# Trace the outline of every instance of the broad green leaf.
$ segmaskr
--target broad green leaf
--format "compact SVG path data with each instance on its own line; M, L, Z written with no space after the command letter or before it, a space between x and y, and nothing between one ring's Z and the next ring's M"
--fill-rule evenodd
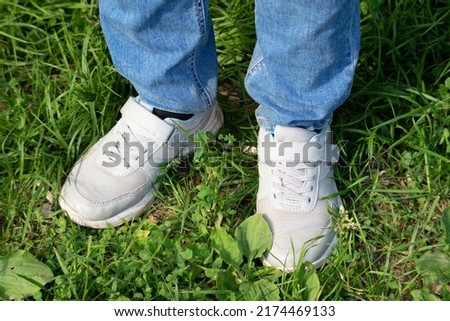
M214 249L218 252L222 259L227 263L235 267L239 267L243 260L241 251L240 251L237 243L222 227L216 226L211 234L211 238Z
M431 281L436 283L445 285L450 283L450 255L439 251L434 252L430 252L425 254L416 261L417 269L423 276Z
M34 256L27 252L23 251L16 251L0 258L0 299L9 300L20 300L24 298L35 294L48 282L53 278L53 274L50 268L46 265L37 260Z
M188 248L180 252L179 253L183 259L188 261L192 259L193 255L193 251L190 249Z
M239 288L236 282L236 278L235 271L232 267L230 267L226 270L222 270L217 273L217 283L218 289L223 290L228 290L237 291Z
M241 284L239 289L243 295L245 300L250 301L276 301L280 300L279 291L278 287L273 283L265 279L260 279L259 281L253 282L246 281Z
M444 227L446 234L446 243L450 245L450 207L444 210L442 219Z
M307 261L303 261L296 269L294 273L294 277L293 281L296 286L294 287L295 291L292 295L298 299L304 301L311 301L318 300L320 295L321 289L320 281L317 274L316 269L313 264Z
M418 290L415 290L411 291L411 295L412 295L414 301L440 301L440 299L434 295L428 292L430 291L427 290L422 289Z
M217 289L221 291L225 291L226 293L218 292L217 296L219 300L236 300L236 294L239 290L239 286L236 282L236 277L234 268L230 266L226 271L222 270L217 273L217 277L216 281Z
M235 232L236 239L239 247L242 253L250 260L261 257L266 251L270 250L272 243L273 238L272 233L268 224L261 214L256 214L251 216L242 222L237 228Z
M444 301L450 301L450 286L443 286L440 291L440 298Z
M309 276L306 282L307 292L308 290L307 299L309 301L314 301L318 300L321 288L320 287L320 282L317 274L315 270L313 270L311 274Z
M445 81L445 85L449 90L450 88L450 77L446 79Z

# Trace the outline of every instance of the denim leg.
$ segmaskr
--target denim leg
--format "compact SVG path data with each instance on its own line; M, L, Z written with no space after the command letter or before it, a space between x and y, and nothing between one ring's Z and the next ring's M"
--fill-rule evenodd
M183 113L198 113L212 107L216 98L217 82L217 62L213 30L208 11L208 0L178 0L174 1L160 0L100 0L100 17L103 30L114 65L119 73L131 82L139 94L141 99L148 104L167 111Z
M333 111L344 102L350 92L359 50L359 0L256 0L256 20L257 42L246 79L246 86L250 95L260 105L256 111L256 115L259 125L271 133L276 125L295 126L311 129L322 129L331 122Z

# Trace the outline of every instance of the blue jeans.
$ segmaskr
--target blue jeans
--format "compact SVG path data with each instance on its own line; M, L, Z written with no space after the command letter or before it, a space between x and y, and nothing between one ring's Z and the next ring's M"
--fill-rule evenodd
M257 41L246 79L246 88L251 97L260 105L255 112L259 125L272 132L276 125L297 126L309 129L322 129L331 122L333 112L349 95L359 51L359 0L256 0L256 25ZM201 112L212 107L216 99L218 69L212 23L208 11L208 0L100 0L101 23L113 62L117 70L132 83L143 101L162 110L189 114Z

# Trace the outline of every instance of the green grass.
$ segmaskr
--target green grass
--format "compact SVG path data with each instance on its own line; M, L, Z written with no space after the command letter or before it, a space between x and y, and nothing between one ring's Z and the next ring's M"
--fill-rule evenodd
M77 158L116 122L120 105L134 92L130 84L116 73L111 63L99 24L96 1L0 1L0 66L0 138L0 257L19 250L30 252L53 271L54 278L30 299L47 300L181 300L249 299L250 287L258 295L272 289L265 298L339 300L410 300L422 297L448 299L448 288L425 276L418 266L418 260L425 254L449 251L441 219L443 211L450 206L450 34L448 26L450 7L449 1L369 0L362 2L362 48L352 95L335 114L334 137L341 146L342 159L336 173L346 211L337 220L340 240L328 263L316 273L305 266L296 273L284 274L249 260L235 267L227 261L210 237L216 225L232 236L239 225L254 213L258 177L255 155L240 152L244 146L255 146L257 128L253 113L256 105L245 92L243 81L254 43L253 1L212 0L211 11L214 18L220 66L219 100L227 120L217 142L203 141L203 147L190 160L169 163L162 178L158 200L147 214L121 227L98 231L77 226L64 216L57 203L60 187Z

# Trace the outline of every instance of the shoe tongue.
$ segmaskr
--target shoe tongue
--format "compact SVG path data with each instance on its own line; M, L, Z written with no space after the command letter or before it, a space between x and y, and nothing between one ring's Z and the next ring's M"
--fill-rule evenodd
M122 118L126 120L130 120L133 124L133 132L144 137L150 138L153 140L160 142L165 142L169 138L173 131L173 126L165 122L155 115L149 112L147 108L135 99L130 97L121 110Z
M279 142L309 142L313 136L317 134L316 132L301 128L297 127L276 126L274 132L275 140Z

